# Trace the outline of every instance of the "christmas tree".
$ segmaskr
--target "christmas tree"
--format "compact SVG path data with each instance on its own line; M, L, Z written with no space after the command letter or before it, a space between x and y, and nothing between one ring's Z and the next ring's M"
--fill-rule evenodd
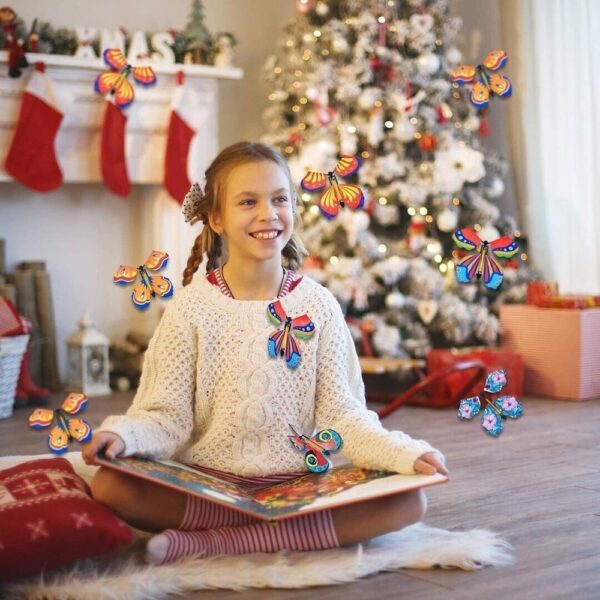
M450 74L462 59L454 41L462 23L449 14L448 0L296 0L297 15L287 26L276 55L269 58L264 70L271 89L265 117L268 132L263 139L279 148L288 159L296 185L309 170L331 172L342 155L355 155L363 161L355 180L365 192L365 209L353 211L343 207L337 217L325 220L317 207L318 194L300 193L300 208L304 224L303 238L310 253L304 271L330 288L345 309L350 323L372 332L371 345L377 354L389 357L422 357L433 347L496 344L499 334L498 307L502 301L522 301L527 270L523 268L523 237L512 217L501 214L494 202L504 191L505 161L482 148L481 139L489 130L488 122L469 101L469 90L452 83ZM503 261L504 281L499 291L488 290L482 283L457 284L454 269L463 252L454 245L451 234L459 227L473 227L483 240L491 241L503 235L516 237L522 248L517 260Z
M204 9L201 0L193 0L192 7L188 23L184 32L184 36L186 41L186 51L191 52L191 62L198 64L208 62L208 56L212 43L212 39L210 34L204 23Z

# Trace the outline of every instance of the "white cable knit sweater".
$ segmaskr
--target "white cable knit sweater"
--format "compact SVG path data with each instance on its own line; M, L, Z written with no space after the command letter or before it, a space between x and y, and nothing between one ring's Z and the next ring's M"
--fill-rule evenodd
M226 296L204 277L197 275L193 282L178 292L168 305L146 352L139 389L126 415L107 417L100 429L118 433L126 443L125 455L145 455L160 458L170 458L246 476L261 476L304 471L303 453L295 449L289 439L291 424L297 431L307 434L326 428L334 428L343 438L342 454L357 466L412 474L414 460L424 453L434 450L427 442L413 439L400 431L389 432L382 427L376 414L366 408L363 383L354 344L338 302L328 290L306 276L280 301L288 316L295 317L306 313L315 324L316 332L309 341L298 340L302 358L297 368L290 369L283 358L271 359L267 353L267 339L275 329L266 316L269 301L241 301Z

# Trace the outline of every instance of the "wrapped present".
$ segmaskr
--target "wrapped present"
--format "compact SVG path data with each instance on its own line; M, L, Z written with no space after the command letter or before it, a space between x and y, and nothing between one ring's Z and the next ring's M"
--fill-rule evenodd
M600 397L600 308L576 309L569 310L522 305L503 305L500 310L500 320L503 333L502 347L507 350L519 352L522 356L525 366L524 390L527 395L546 396L571 400L582 400Z
M489 371L502 369L506 372L507 380L503 393L508 395L519 396L523 394L524 367L522 357L518 352L486 347L473 347L475 348L452 349L435 349L430 351L426 358L428 375L462 361L475 361L483 363ZM443 379L431 384L432 394L436 397L445 397L450 398L459 392L463 386L467 384L470 376L467 371L454 373ZM462 393L466 396L477 396L481 391L482 381L473 383L473 387Z
M600 296L588 295L559 295L557 283L541 281L535 281L527 283L527 289L526 304L547 308L558 308L579 309L600 307Z

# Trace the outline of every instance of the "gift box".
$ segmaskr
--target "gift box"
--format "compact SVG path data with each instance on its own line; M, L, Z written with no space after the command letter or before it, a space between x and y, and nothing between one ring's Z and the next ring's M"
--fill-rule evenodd
M522 396L523 392L524 368L523 360L519 352L486 347L479 347L475 348L451 349L434 349L427 354L427 373L431 374L463 361L474 361L483 363L486 367L488 372L501 369L505 371L507 378L507 383L502 390L502 394L517 396ZM465 371L450 374L443 379L430 384L433 397L444 397L449 398L457 394L468 381L472 374ZM484 381L482 378L464 393L464 397L479 395L483 390Z
M552 397L573 400L582 400L600 397L600 308L575 309L555 308L545 308L523 305L503 305L500 310L500 320L503 333L502 347L508 350L518 352L522 355L525 366L524 390L526 394Z

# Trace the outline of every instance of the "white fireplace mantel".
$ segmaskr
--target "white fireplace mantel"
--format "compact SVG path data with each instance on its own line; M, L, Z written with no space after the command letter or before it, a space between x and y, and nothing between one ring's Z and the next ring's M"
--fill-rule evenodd
M195 137L191 155L213 155L218 146L218 79L242 79L243 70L235 68L219 68L206 65L152 64L158 79L156 86L148 88L134 84L136 100L127 108L126 151L129 178L132 183L147 184L161 184L163 179L166 136L170 113L170 105L175 85L175 76L178 71L184 71L186 85L192 89L198 105L198 114L202 116L202 134ZM104 98L94 91L94 82L99 72L108 69L102 60L91 60L59 55L27 54L31 66L39 60L46 64L46 72L53 81L66 112L56 139L56 152L66 183L96 183L102 180L100 170L100 133L105 102ZM0 54L0 182L13 180L4 169L4 164L17 122L23 91L29 79L32 67L25 69L21 77L16 79L8 77L7 54L4 50Z

